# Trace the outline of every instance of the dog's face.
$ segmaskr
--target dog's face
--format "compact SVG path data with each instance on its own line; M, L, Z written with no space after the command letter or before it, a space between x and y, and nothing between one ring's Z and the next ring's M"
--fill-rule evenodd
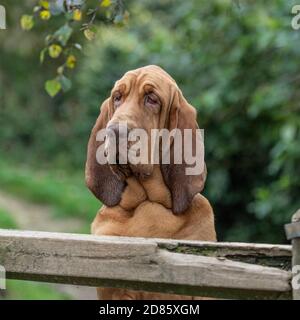
M159 67L154 66L151 66L140 69L127 72L115 85L107 102L111 114L111 118L108 122L106 128L107 132L106 141L106 154L109 154L113 142L117 142L117 150L122 149L118 146L123 137L127 140L127 144L122 152L129 152L134 142L128 140L130 133L135 129L143 129L149 138L147 141L148 155L146 163L140 164L132 164L127 154L117 154L117 162L119 162L120 157L128 158L128 165L121 164L111 165L111 169L122 179L129 177L132 174L139 178L144 179L150 176L153 170L153 165L151 161L152 148L151 141L151 130L163 128L166 126L166 116L171 103L170 98L172 98L177 87L173 79Z
M128 72L115 84L110 96L103 104L101 108L101 113L92 132L88 149L88 157L86 169L86 175L87 185L98 198L108 206L114 206L120 202L121 195L126 185L126 179L133 174L138 179L146 179L151 176L153 169L151 158L152 150L151 137L148 141L148 164L121 163L120 158L124 158L131 149L133 142L129 141L124 149L118 148L121 141L127 140L131 132L135 129L143 129L150 138L152 129L178 129L182 131L186 129L192 129L195 134L197 127L195 109L186 101L174 80L163 70L156 66L148 66ZM180 164L173 164L171 159L171 164L161 164L161 170L166 185L170 190L172 195L173 213L180 213L186 210L195 194L203 189L206 172L193 176L187 176L185 172L186 165L184 161ZM96 160L97 148L103 143L106 155L111 152L112 142L116 142L118 150L124 150L117 154L117 163L112 165L99 165ZM97 142L96 137L97 131L106 128L106 138L104 142ZM174 151L171 145L171 158Z
M168 88L167 83L164 83L160 77L150 69L149 71L139 72L132 71L125 74L123 78L116 82L111 94L111 101L114 112L112 119L108 122L108 126L124 121L128 122L129 129L138 128L142 128L148 131L152 128L158 128L161 110L166 104L164 97Z

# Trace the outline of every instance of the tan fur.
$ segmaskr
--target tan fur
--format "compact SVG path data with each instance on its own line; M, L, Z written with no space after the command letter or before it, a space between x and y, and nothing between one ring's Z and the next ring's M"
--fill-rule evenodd
M134 174L127 177L123 182L126 187L122 190L121 199L118 204L110 207L103 205L92 224L91 232L95 235L126 236L133 237L162 238L216 241L213 210L208 200L199 193L192 197L188 209L184 213L175 215L172 210L174 199L170 190L166 185L160 165L152 165L151 174L148 178L140 178ZM126 90L130 90L130 97L126 103L135 106L116 110L106 122L126 120L134 127L141 127L147 129L165 127L171 122L172 103L169 102L171 94L173 100L179 89L173 79L161 69L155 66L151 66L129 72L121 80L116 83L116 88L126 84ZM163 105L158 117L150 113L146 114L138 106L138 98L142 93L137 79L152 80L160 89ZM100 299L191 299L193 297L168 294L150 293L123 289L99 288L98 293ZM96 166L91 160L96 146L92 145L92 136L89 145L89 152L86 172L88 185L97 197L98 189L102 187L95 184ZM204 183L206 177L196 180L191 180L190 184L199 189L199 184ZM192 119L184 118L182 126L188 128L194 125ZM187 182L179 178L175 183L182 184ZM110 168L103 169L107 178L111 173L106 172ZM96 124L94 131L102 126ZM191 110L191 106L185 106L186 110ZM105 120L99 118L97 122L101 123ZM190 117L195 117L193 110ZM172 121L178 121L173 116ZM113 180L113 186L117 182Z

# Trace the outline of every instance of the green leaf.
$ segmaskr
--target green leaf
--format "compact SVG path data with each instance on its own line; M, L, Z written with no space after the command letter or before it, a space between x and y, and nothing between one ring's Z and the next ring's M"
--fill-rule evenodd
M45 9L49 9L50 6L49 1L45 0L40 0L39 3L39 5Z
M47 48L43 48L45 49L41 50L40 55L40 63L42 64L44 62L45 56L46 51L47 53Z
M59 77L59 81L61 85L62 90L65 92L69 91L71 89L72 85L72 84L71 80L66 77L67 76L62 75Z
M45 41L46 45L50 44L50 43L53 39L53 35L50 34L45 37Z
M34 21L33 16L29 15L23 15L21 18L20 22L21 26L22 29L27 31L32 29L34 25Z
M84 34L86 38L90 41L94 40L95 36L95 32L90 29L86 29L85 31L84 29Z
M101 6L106 8L110 6L112 4L111 1L112 0L102 0L101 5Z
M59 15L65 12L64 1L51 1L50 4L50 10L52 15Z
M66 24L60 28L54 33L54 37L64 46L66 46L67 43L71 36L73 32L73 29L67 24Z
M57 95L62 88L61 83L56 79L52 79L54 80L50 80L46 81L45 85L45 89L50 96L53 97Z
M50 57L55 59L59 57L63 50L63 49L60 45L54 44L52 44L48 49L49 55Z
M64 66L63 65L59 67L58 66L57 72L59 75L63 74L64 70Z

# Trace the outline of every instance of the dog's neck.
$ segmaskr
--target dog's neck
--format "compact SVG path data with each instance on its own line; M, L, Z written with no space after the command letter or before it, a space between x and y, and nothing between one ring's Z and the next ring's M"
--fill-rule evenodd
M159 165L154 165L153 172L151 176L145 179L139 179L134 176L132 176L126 179L127 185L122 195L121 201L119 205L126 210L132 210L139 206L143 202L147 200L153 202L158 203L164 206L165 208L170 209L172 208L171 194L164 182L160 169Z

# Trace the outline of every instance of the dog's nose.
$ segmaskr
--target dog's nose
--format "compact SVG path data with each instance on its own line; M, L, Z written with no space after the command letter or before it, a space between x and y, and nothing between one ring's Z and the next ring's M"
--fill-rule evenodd
M127 140L128 134L128 127L126 123L119 122L121 123L111 123L107 126L106 131L107 129L108 134L112 132L113 132L116 136L119 141L119 138L126 138Z
M105 156L106 156L110 154L114 154L119 158L126 157L127 153L128 145L128 133L129 131L126 123L111 123L107 126L106 130L105 149Z

